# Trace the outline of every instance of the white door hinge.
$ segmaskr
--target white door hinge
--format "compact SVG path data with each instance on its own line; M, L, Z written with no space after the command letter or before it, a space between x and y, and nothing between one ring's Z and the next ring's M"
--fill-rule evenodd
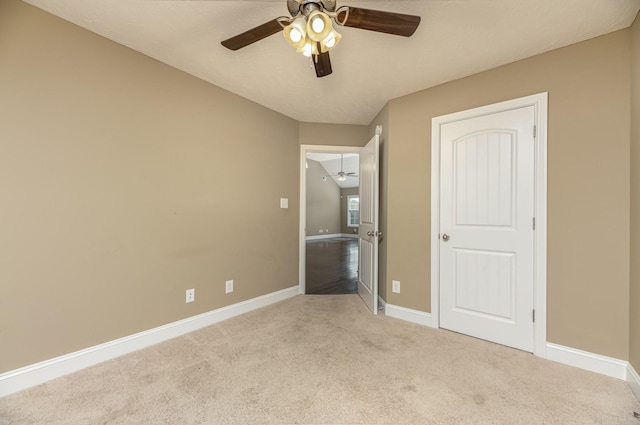
M535 310L536 309L532 310L532 320L535 324Z
M533 138L535 139L537 136L537 127L535 124L533 127Z
M536 219L534 216L532 219L532 227L534 231L536 228Z

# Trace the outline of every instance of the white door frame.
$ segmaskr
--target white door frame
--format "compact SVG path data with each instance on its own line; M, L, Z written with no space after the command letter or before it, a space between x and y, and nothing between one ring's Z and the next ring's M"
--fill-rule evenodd
M307 153L335 153L339 154L354 153L360 154L360 147L352 146L307 145L301 145L300 158L300 199L299 238L299 293L302 294L306 293L306 201L306 157Z
M534 206L535 216L534 249L534 307L535 311L534 336L534 355L546 358L546 285L547 221L547 118L548 92L537 94L481 107L432 118L431 159L431 312L432 326L440 328L439 314L440 256L439 230L440 218L440 129L442 125L452 122L534 105L536 130L535 145L535 171Z

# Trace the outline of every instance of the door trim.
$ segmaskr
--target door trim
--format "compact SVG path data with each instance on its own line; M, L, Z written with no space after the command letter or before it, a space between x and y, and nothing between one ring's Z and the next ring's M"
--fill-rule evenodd
M352 153L360 153L361 148L356 146L341 146L319 145L300 145L300 167L299 171L300 181L300 202L299 211L300 211L299 224L299 294L306 294L306 202L306 157L307 153L335 153L339 154Z
M548 92L537 94L432 118L431 157L431 315L433 327L440 327L439 307L440 245L439 240L440 202L440 129L442 125L452 122L529 106L534 106L536 132L534 158L535 177L534 198L535 223L534 242L534 306L536 313L534 328L534 355L546 359L546 317L546 296L547 288L546 275L547 231L547 126Z

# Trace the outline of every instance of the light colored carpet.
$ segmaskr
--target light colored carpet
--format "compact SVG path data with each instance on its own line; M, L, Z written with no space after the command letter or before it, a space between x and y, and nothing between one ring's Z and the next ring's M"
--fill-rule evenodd
M356 295L300 296L90 368L0 400L0 424L34 424L330 424L640 424L631 414L640 407L625 382L537 358L530 354L450 332L420 326L383 316L372 317Z

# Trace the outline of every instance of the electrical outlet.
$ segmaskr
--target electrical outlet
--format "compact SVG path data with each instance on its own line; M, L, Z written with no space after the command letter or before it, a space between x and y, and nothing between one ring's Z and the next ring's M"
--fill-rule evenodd
M186 290L186 303L194 302L195 298L195 289L190 289Z
M229 293L233 292L234 288L234 281L232 280L227 280L225 284L225 293Z
M392 280L392 292L395 293L400 293L400 281Z
M323 233L323 229L319 229L318 233Z
M325 229L325 233L329 233L329 229Z

